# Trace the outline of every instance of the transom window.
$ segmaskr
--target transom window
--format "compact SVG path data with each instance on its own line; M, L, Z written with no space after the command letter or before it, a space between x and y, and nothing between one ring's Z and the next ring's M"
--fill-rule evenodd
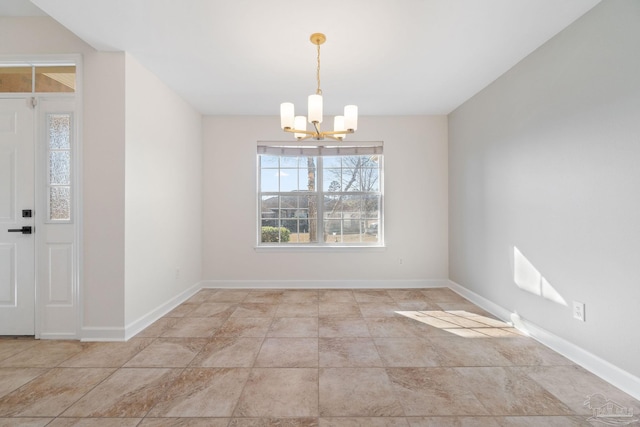
M76 69L75 65L61 65L39 66L30 65L16 66L10 66L4 65L0 67L0 93L74 93L76 90Z
M258 191L259 195L258 246L382 246L383 242L383 182L383 164L382 143L370 143L366 145L331 147L288 146L282 145L258 145Z

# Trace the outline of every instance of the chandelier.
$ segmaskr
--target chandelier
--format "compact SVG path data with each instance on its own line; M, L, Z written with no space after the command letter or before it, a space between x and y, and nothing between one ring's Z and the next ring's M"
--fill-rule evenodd
M320 88L320 45L326 41L325 35L321 33L315 33L310 36L310 41L317 46L317 88L316 93L308 96L308 117L302 116L295 116L294 111L294 104L289 102L282 103L280 107L281 121L281 128L286 132L294 133L296 140L303 140L312 138L316 140L321 140L328 138L341 141L349 134L354 133L357 128L358 107L355 105L347 105L344 109L344 116L334 116L334 131L321 131L320 124L323 120L323 108L322 91ZM307 132L307 121L313 125L314 130Z

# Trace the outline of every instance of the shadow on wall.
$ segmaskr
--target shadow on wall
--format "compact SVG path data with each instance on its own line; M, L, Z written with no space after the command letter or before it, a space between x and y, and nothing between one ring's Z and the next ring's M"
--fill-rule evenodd
M515 245L513 249L514 269L514 282L519 288L553 302L566 306L568 305L564 298L559 293L542 275Z

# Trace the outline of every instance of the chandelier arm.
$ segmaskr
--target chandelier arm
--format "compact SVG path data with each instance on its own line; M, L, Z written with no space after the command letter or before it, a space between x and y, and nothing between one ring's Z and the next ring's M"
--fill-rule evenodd
M352 129L347 129L349 130L337 131L328 131L322 132L320 133L327 136L336 135L340 135L353 134L355 131Z
M313 136L314 135L318 134L318 132L303 130L299 130L292 128L284 128L283 131L291 133L300 133Z
M326 137L333 140L338 141L342 141L342 138L336 137L329 135L323 133L321 136L323 137L320 139L324 139L324 137Z

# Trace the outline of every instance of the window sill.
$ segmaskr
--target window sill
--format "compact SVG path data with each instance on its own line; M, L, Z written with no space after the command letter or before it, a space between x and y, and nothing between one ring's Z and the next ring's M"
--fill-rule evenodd
M309 246L297 245L277 246L257 246L253 248L257 252L318 252L379 252L386 251L386 246L359 246L355 245L351 246Z

